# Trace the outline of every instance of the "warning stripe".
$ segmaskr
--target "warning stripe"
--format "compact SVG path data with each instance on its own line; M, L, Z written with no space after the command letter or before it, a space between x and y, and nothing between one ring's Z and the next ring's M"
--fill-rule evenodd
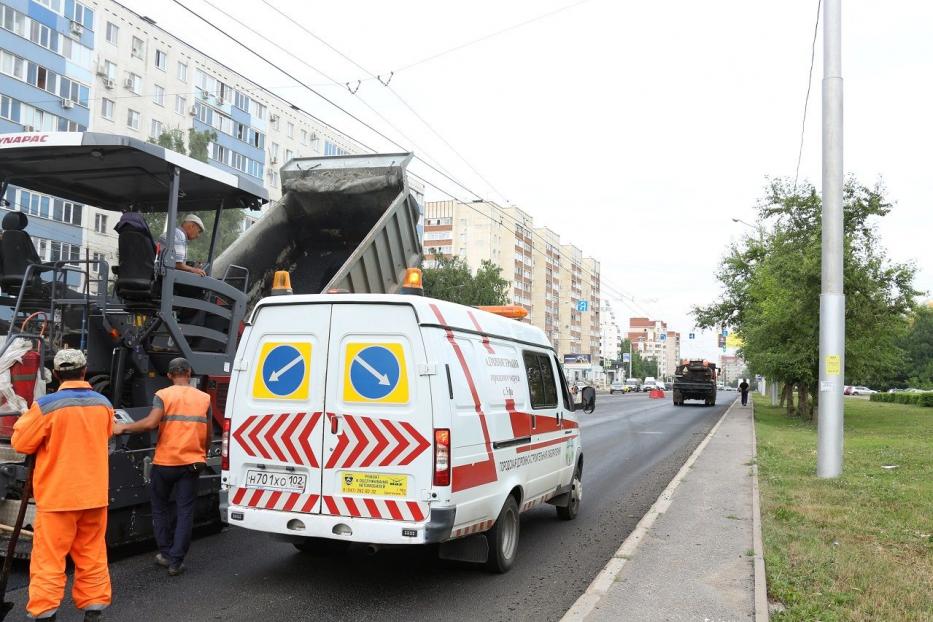
M315 469L320 467L311 444L310 438L322 417L321 411L314 413L293 413L254 415L248 416L232 435L234 440L243 450L247 456L264 460L305 465Z
M350 516L360 518L369 518L409 522L421 522L426 518L428 511L427 504L420 503L415 501L398 501L393 499L346 497L324 495L323 500L322 513L335 516Z
M522 505L519 512L525 512L544 503L554 495L552 493L548 493L526 501Z
M467 314L472 322L477 331L481 334L483 344L486 350L490 354L495 354L495 351L492 347L488 335L485 334L473 313L471 311L467 311Z
M233 489L233 493L230 500L230 505L260 509L291 511L302 513L316 513L320 496L316 494L303 494L238 487Z
M454 466L452 470L452 491L456 492L497 481L497 474L488 427L476 387L462 351L438 306L432 303L430 306L439 322L445 329L447 339L455 353L469 387L482 432L487 456L486 460L469 464Z
M490 520L486 520L470 524L454 529L451 534L452 538L462 537L487 531L493 526L495 521Z

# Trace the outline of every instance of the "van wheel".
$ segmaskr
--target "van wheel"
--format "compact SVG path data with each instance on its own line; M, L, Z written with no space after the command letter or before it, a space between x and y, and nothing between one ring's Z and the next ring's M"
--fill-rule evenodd
M350 542L325 538L317 538L309 537L293 543L294 547L303 553L318 556L335 556L344 554L350 546Z
M518 506L514 497L510 495L507 499L493 527L484 534L487 540L488 548L488 556L485 566L488 571L498 573L505 573L512 567L517 553L520 528Z
M577 516L582 498L582 482L579 467L575 470L571 484L570 499L568 505L564 507L556 507L558 517L563 520L573 520Z

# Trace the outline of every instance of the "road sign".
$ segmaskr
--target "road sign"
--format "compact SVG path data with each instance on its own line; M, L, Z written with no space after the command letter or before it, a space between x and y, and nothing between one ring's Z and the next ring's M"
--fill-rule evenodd
M722 335L723 337L727 337L729 335L729 331L727 329L723 329L722 331Z
M695 333L689 333L689 339L691 340L695 339Z
M724 335L719 335L718 338L718 346L724 350L722 351L725 351L726 345L726 336Z
M631 361L631 354L629 353L623 353L622 355L622 359L624 363L632 362Z
M661 341L666 341L667 337L668 336L664 333L663 333L659 335L660 342Z
M589 307L589 302L585 300L579 300L577 303L577 307L576 307L578 312L587 312Z
M344 401L351 402L372 402L401 404L408 402L408 387L407 368L405 362L404 348L401 344L383 343L348 343L345 352Z
M310 343L296 342L268 342L261 347L253 387L253 397L260 399L295 400L304 400L308 398L312 347Z

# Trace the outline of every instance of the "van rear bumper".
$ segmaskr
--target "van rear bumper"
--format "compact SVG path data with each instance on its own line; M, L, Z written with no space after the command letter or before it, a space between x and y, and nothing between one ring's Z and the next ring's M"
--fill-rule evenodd
M229 505L221 517L228 524L258 531L298 537L314 537L377 544L423 544L441 542L449 539L454 523L456 508L431 507L427 521L412 522L289 512ZM351 533L344 533L345 529L339 525L347 526Z

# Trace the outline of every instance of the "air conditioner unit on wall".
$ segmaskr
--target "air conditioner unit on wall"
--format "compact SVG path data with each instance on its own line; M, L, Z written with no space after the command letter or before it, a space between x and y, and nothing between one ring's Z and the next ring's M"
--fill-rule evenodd
M135 81L131 78L127 78L126 80L125 78L124 86L128 89L133 90L135 86Z
M192 116L196 116L198 113L198 107L194 105L192 105L189 109L189 114Z
M109 78L105 78L103 81L104 87L108 89L113 89L115 85L115 81L113 79Z
M84 27L80 24L76 22L72 21L70 24L70 30L72 34L79 36L83 35L84 31Z
M31 125L24 125L23 127L23 131L26 132L34 132L35 130L35 128Z
M279 121L279 116L275 114L271 114L269 118L269 119L271 123L275 123Z
M106 67L104 64L98 64L96 70L96 75L99 76L107 76L107 72Z
M74 107L74 103L72 100L68 99L63 99L62 98L61 103L62 108L67 109L71 109Z

